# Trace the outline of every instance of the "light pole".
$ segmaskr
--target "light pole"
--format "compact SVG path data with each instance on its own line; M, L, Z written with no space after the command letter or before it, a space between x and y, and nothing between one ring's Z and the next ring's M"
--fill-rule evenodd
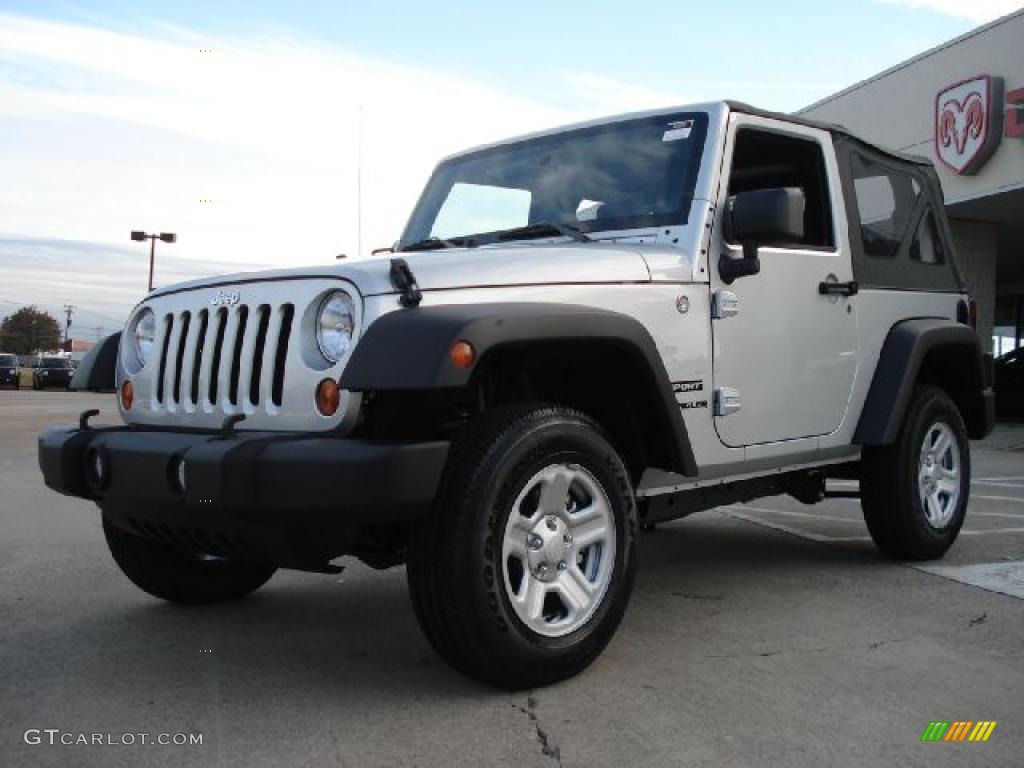
M148 234L143 231L132 230L131 235L131 241L142 241L149 239L151 243L149 270L149 277L148 290L152 292L153 286L154 263L155 253L155 241L158 239L164 242L171 243L176 242L176 234L172 233Z

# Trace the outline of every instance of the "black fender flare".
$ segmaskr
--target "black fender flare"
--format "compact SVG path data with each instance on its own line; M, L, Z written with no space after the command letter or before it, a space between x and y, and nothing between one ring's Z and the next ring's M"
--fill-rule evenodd
M693 477L698 471L684 422L667 373L653 338L642 324L632 317L613 311L578 305L547 303L503 303L440 305L393 311L374 321L360 338L340 379L341 388L353 391L408 391L463 388L469 384L475 369L491 350L507 345L546 342L598 341L613 344L629 352L645 387L656 404L670 433L671 470ZM457 368L450 360L449 349L458 340L468 341L476 352L474 365L467 369Z
M889 445L896 441L914 388L930 354L945 351L956 355L957 365L942 370L936 382L948 389L962 412L970 438L979 439L990 433L994 423L994 395L992 390L991 357L982 354L977 333L972 327L943 318L920 318L902 321L891 328L883 344L852 442L863 445Z
M112 390L116 388L116 365L121 335L121 331L106 337L87 352L71 380L70 389L75 390Z

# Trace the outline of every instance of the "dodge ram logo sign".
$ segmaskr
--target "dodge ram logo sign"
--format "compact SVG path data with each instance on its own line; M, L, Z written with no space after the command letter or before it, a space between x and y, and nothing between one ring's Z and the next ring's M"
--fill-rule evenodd
M973 174L980 168L996 148L1001 137L1003 96L1001 78L981 75L954 84L937 93L935 105L935 146L937 159L954 173L965 175Z

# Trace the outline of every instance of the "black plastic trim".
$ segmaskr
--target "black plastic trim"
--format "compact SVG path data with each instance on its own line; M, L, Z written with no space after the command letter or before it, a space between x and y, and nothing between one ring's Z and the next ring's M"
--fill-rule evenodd
M646 384L670 429L672 465L663 468L695 477L697 469L684 422L656 344L642 324L627 315L601 309L575 305L544 303L494 303L488 304L443 305L386 314L369 326L355 349L341 379L342 388L354 391L414 391L461 388L469 385L473 372L492 350L506 345L556 341L601 341L620 346L632 353L638 372L646 374ZM450 361L449 350L458 339L468 341L476 351L476 364L468 370L455 367Z
M47 486L61 493L96 500L106 517L125 529L139 533L138 521L245 538L269 561L289 567L318 568L328 559L345 553L359 524L404 523L420 517L433 501L448 454L448 442L395 443L261 432L241 433L224 440L190 432L161 432L123 427L81 431L73 426L46 430L39 438L39 463ZM102 484L88 481L86 458L97 453L103 455L106 471ZM180 460L186 464L186 492L177 487L174 470Z
M944 318L918 318L904 321L893 326L886 337L853 439L854 443L864 445L889 445L896 441L903 422L903 418L923 363L930 352L943 347L967 347L975 364L945 371L941 384L953 385L952 390L967 395L959 404L971 439L980 439L990 433L994 425L994 396L976 331L972 328Z
M114 389L116 385L116 365L121 335L121 331L106 337L87 352L70 382L70 390L93 390Z

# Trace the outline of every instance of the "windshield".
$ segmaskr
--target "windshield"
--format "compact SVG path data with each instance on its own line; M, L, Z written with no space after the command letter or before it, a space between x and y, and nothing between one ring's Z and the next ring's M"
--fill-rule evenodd
M482 242L488 242L487 234L541 224L558 225L585 232L686 224L707 128L706 113L681 113L630 120L563 132L488 149L446 161L433 174L404 233L399 247L431 239L458 241L471 235L483 235Z
M42 360L42 368L65 368L69 367L69 363L63 359L57 358L48 358Z
M0 355L0 367L16 367L16 361L13 355Z

